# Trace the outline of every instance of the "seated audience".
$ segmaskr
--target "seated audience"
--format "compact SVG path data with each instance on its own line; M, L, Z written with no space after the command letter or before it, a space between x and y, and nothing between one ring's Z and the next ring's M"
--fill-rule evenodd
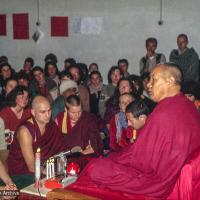
M89 73L88 71L89 75L94 71L99 71L99 68L97 63L91 63L89 66Z
M60 95L53 101L52 106L52 119L55 119L58 114L65 111L65 100L68 96L73 95L79 95L78 88L78 86L76 82L72 80L68 79L69 80L65 80L61 81L60 88L59 87Z
M31 57L27 57L24 62L23 68L20 72L24 73L28 76L28 80L31 81L33 78L32 74L32 70L34 65L34 61Z
M188 48L188 38L186 34L179 34L177 38L177 41L178 49L173 49L170 54L169 60L174 63L178 65L182 71L183 75L183 80L186 81L199 81L199 69L200 71L199 64L199 57L197 53L194 49L195 48Z
M66 139L68 143L68 147L72 148L75 146L79 146L83 149L82 154L86 155L89 154L96 155L100 155L102 150L102 141L101 141L96 118L91 114L87 112L82 110L82 107L80 99L77 95L72 95L68 97L67 97L65 101L65 112L59 114L55 120L60 130L63 134L66 134ZM83 165L81 162L81 167L82 169Z
M14 136L14 140L11 146L9 155L7 160L9 173L13 175L14 174L29 174L35 172L35 155L37 148L40 148L41 154L41 163L45 162L48 158L60 152L68 149L66 141L63 134L59 130L56 124L52 121L50 121L51 115L51 107L48 99L42 96L36 96L32 102L31 117L22 123L16 131Z
M91 63L89 66L88 73L89 77L90 75L93 71L100 71L98 69L98 65L96 63ZM91 78L87 79L87 85L90 85L90 79Z
M192 81L188 81L190 82L184 82L182 86L182 91L185 96L191 101L192 101L198 110L199 112L200 110L200 83L198 82Z
M165 63L166 61L166 59L164 55L160 53L157 53L155 52L157 47L157 39L155 38L147 38L146 43L146 48L147 52L145 56L141 58L140 63L140 75L143 75L143 73L148 72L150 72L151 68L155 66L157 64L161 63Z
M172 190L180 173L182 168L192 154L196 150L200 147L200 116L197 110L192 103L188 101L184 95L180 93L181 72L176 65L165 63L167 64L160 64L152 69L150 77L150 81L148 85L151 98L158 103L154 110L149 116L135 143L118 152L112 153L106 158L100 158L92 160L86 167L82 175L85 175L91 179L97 186L128 193L145 195L159 199L166 199Z
M119 81L122 77L122 73L120 69L116 66L112 66L114 67L111 67L108 73L108 85L104 85L102 88L102 90L99 102L99 111L102 118L104 118L105 113L106 109L106 103L109 98L114 94L115 89L117 86Z
M127 78L121 78L118 84L112 97L107 101L106 106L106 111L104 117L104 119L107 125L108 128L111 119L114 115L120 111L119 104L119 99L120 95L121 95L125 93L132 93L134 96L134 87L132 82Z
M11 65L7 63L2 63L0 66L0 83L1 87L3 87L5 80L9 78L14 75L15 72L14 71L11 67Z
M60 81L62 82L64 80L72 80L73 78L71 74L70 75L69 71L65 70L63 70L60 75Z
M44 72L42 68L38 66L35 66L32 71L34 79L30 82L30 84L29 89L32 100L35 96L39 96L40 95L46 97L52 102L54 98L51 94L51 91L57 90L57 86L55 82L55 81L52 80L48 78L46 78Z
M82 79L83 77L83 73L82 71L78 66L74 65L72 66L67 68L68 72L70 73L73 78L73 79L78 85L79 94L83 108L84 111L88 111L89 113L90 109L90 101L88 88L81 84Z
M126 107L126 117L128 121L128 129L126 133L127 133L126 135L130 142L133 143L137 139L137 135L140 134L141 129L143 128L147 119L148 113L149 115L149 110L147 106L143 100L141 99L136 99Z
M128 79L131 80L132 84L133 83L134 88L134 92L136 96L140 96L142 94L143 90L143 86L142 82L141 77L135 74L130 74L132 75L129 75Z
M55 81L55 82L57 86L58 87L60 83L59 72L58 68L56 64L52 62L48 62L45 64L44 73L45 71L45 76L50 79L54 81Z
M123 77L127 78L129 76L128 67L129 65L128 60L123 58L123 59L118 60L118 66L121 71L122 71L123 75Z
M30 83L29 79L30 80L27 74L22 71L16 74L18 75L16 75L17 79L18 85L23 85L21 86L29 87L29 81Z
M4 63L8 63L8 57L6 56L0 56L0 65Z
M116 114L111 118L110 123L109 129L110 141L110 145L109 143L110 148L114 151L117 151L123 148L129 144L129 142L126 136L127 135L127 131L126 133L128 127L127 118L126 120L125 112L126 106L134 100L133 96L129 93L125 93L121 95L120 94L119 101L120 112Z
M145 73L141 76L142 84L142 91L143 91L141 95L140 94L141 99L143 99L145 103L148 107L150 111L151 112L152 112L156 105L156 102L152 101L149 96L149 90L147 86L149 81L150 81L150 73L148 72L146 73Z
M23 86L16 86L15 89L12 90L7 97L7 106L0 111L0 116L3 120L4 124L4 129L5 127L4 133L8 135L5 135L7 144L9 145L12 143L13 139L14 133L21 122L22 122L29 117L30 117L30 109L26 108L28 104L29 100L29 93L27 88Z
M57 64L57 56L55 54L51 53L50 53L46 55L44 59L45 63L52 62L56 64Z
M76 60L73 58L67 58L66 60L65 58L64 65L64 71L68 69L67 68L72 66L75 65L76 65Z
M88 75L88 69L86 64L84 63L76 63L76 66L80 69L82 73L81 74L81 81L80 79L81 82L80 83L85 86L87 85Z
M103 86L103 82L102 77L99 71L93 71L89 76L90 84L88 86L90 97L90 112L94 114L98 117L100 116L99 111L99 101L101 93L102 88Z
M4 82L3 88L2 92L0 96L0 110L4 107L5 107L7 102L6 100L7 96L17 85L17 80L15 78L9 77L11 78L7 78Z

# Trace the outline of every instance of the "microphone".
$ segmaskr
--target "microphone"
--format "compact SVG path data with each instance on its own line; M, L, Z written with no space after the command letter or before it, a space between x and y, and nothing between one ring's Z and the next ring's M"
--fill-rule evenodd
M54 158L59 157L72 155L72 154L81 152L82 150L83 149L79 146L76 146L74 147L70 150L64 152L60 152L60 153L53 156Z

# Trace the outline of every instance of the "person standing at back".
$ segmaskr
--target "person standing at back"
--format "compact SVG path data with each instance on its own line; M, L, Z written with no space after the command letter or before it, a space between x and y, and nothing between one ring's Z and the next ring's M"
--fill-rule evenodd
M188 43L188 38L186 34L179 34L177 38L177 41L178 49L173 49L170 54L169 60L179 66L183 74L183 81L199 81L199 57L194 48L189 48L187 47Z
M146 48L147 52L145 56L140 59L140 75L142 75L146 72L150 72L151 68L160 63L165 63L166 61L166 59L164 55L160 53L157 53L155 52L157 47L157 39L155 38L147 38L146 43Z

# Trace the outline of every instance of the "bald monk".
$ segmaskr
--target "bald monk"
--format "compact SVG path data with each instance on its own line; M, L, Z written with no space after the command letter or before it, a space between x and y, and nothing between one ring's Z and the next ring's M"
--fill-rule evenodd
M34 173L35 169L34 161L37 148L41 148L41 160L44 161L51 156L59 152L67 149L66 142L65 138L58 129L54 121L50 121L51 115L51 109L50 104L47 98L40 96L34 98L32 103L32 107L31 111L32 117L23 123L17 130L14 137L14 140L11 146L10 153L8 159L8 167L10 174L25 174Z
M180 93L181 73L177 66L169 63L165 63L154 67L151 72L151 77L148 85L151 99L158 103L154 110L149 116L143 129L142 130L135 143L118 152L110 154L109 158L100 158L90 162L83 173L82 177L88 176L92 182L97 184L100 188L104 187L113 190L135 194L141 194L161 199L165 199L171 192L178 177L182 167L192 154L200 145L200 116L193 103L188 100L184 95Z

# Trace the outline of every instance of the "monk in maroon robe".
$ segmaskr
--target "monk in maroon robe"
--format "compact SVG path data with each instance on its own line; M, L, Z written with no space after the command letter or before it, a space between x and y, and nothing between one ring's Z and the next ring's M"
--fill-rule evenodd
M8 159L8 167L10 174L22 174L33 173L35 170L34 158L37 148L40 148L41 152L41 160L42 162L54 155L64 150L68 150L66 141L63 135L59 130L55 123L56 122L50 122L51 114L51 110L49 102L45 97L38 96L33 100L31 114L32 112L32 117L23 123L18 129L15 134L13 143L12 143Z
M65 101L66 109L65 107L65 112L59 114L55 120L60 130L65 136L66 141L69 148L73 148L75 146L80 146L83 150L81 154L70 157L68 157L68 162L73 161L79 164L81 169L83 169L90 159L91 157L95 157L99 156L102 152L102 147L103 147L101 138L100 137L96 116L92 114L82 110L81 102L80 98L76 95L70 95Z
M194 105L180 93L181 72L175 65L169 64L162 64L153 68L150 81L148 85L151 97L154 101L158 102L158 104L147 120L145 125L138 137L135 143L118 152L110 154L109 158L101 158L91 161L87 166L83 172L83 176L80 176L80 179L85 176L89 176L91 181L100 187L133 194L141 194L161 199L165 199L171 192L178 177L182 167L192 154L200 145L200 116Z

